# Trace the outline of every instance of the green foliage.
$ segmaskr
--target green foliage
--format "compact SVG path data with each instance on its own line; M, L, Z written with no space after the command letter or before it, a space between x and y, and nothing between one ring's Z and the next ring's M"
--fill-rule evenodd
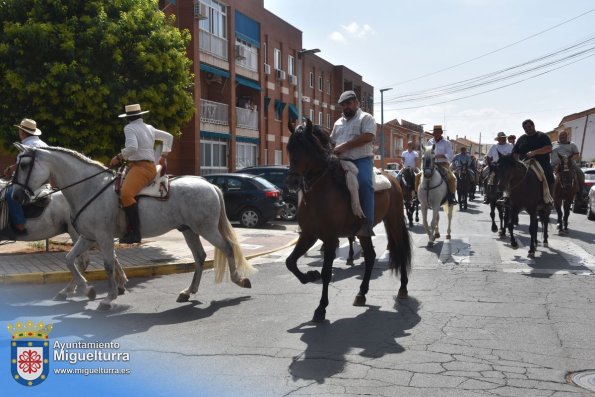
M124 105L138 103L150 112L144 117L147 122L174 134L179 134L181 126L191 118L194 108L192 93L193 76L190 71L191 63L185 54L191 38L188 31L180 31L158 9L156 0L0 0L0 125L3 131L0 140L5 147L18 140L17 130L11 126L26 117L35 119L43 133L42 137L48 144L72 148L93 157L107 157L120 150L124 141L123 126L125 122L116 116L124 112Z

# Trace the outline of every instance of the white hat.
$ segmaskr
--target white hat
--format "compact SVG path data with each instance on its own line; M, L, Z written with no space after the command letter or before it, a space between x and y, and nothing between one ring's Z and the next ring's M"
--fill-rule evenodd
M126 105L125 108L125 112L127 113L121 114L118 116L119 118L135 116L147 113L150 111L141 111L141 109L140 104L133 104L131 105Z
M24 118L19 125L13 125L16 127L31 135L38 136L42 134L42 132L38 129L37 128L36 121L30 119Z

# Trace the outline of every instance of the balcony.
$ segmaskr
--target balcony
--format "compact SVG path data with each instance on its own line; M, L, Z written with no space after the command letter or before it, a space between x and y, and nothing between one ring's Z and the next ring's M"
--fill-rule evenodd
M201 111L200 114L200 121L213 124L227 126L229 125L229 105L222 103L201 99L200 102Z
M217 58L227 61L228 59L228 53L227 40L216 36L204 30L200 29L199 32L199 40L200 50L216 57Z
M240 128L258 131L258 121L259 115L258 111L254 110L236 107L237 127Z

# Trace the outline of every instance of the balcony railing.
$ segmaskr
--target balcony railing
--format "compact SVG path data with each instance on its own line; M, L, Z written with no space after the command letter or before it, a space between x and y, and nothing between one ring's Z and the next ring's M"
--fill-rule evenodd
M241 108L236 107L237 123L237 127L242 128L253 130L258 130L258 111L249 109Z
M216 36L204 30L200 29L199 32L199 40L200 50L210 54L216 57L224 60L228 60L228 51L227 40Z
M229 105L212 101L201 99L200 102L201 110L200 121L220 125L229 125Z

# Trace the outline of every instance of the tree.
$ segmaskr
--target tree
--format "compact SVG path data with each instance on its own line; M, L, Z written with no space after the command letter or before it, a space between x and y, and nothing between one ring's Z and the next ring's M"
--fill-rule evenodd
M179 134L181 126L191 118L194 108L192 93L193 77L190 70L191 62L185 53L191 38L188 31L181 31L157 8L157 0L0 0L0 125L3 131L0 138L5 148L18 139L16 128L8 128L25 117L35 119L43 133L42 137L47 143L71 148L93 157L105 158L120 150L124 142L123 121L116 116L122 113L126 104L140 103L143 109L148 109L147 122L175 134Z

